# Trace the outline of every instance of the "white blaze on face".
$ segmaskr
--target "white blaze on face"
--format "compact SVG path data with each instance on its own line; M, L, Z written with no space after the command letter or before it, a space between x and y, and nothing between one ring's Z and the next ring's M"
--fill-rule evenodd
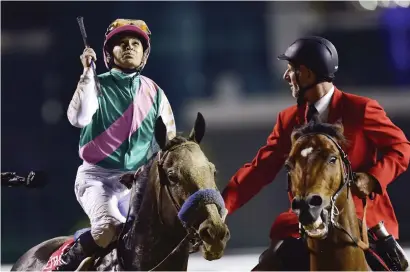
M306 157L310 154L312 153L313 149L312 147L307 147L309 148L306 148L301 151L301 155L304 157Z

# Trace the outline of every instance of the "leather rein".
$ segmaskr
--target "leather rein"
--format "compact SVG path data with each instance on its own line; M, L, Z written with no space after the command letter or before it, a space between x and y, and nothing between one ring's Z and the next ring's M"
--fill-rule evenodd
M340 224L337 220L337 216L339 215L339 211L336 205L336 201L342 191L346 186L349 191L355 179L355 174L352 170L351 164L346 153L343 150L339 144L329 135L325 133L309 133L302 136L297 140L314 135L322 135L326 137L331 140L338 150L342 159L343 164L343 180L337 191L333 195L331 198L330 209L330 224L337 229L345 233L354 243L358 247L365 251L369 248L369 245L367 229L366 216L367 204L366 199L363 199L363 207L362 230L362 239L355 237ZM306 233L301 226L301 232L305 235ZM290 177L289 180L290 183Z
M169 187L170 183L169 179L164 170L163 165L168 154L172 151L178 148L187 145L194 143L182 143L171 148L165 151L160 151L157 153L158 159L156 162L158 170L160 186L159 198L157 206L157 212L159 220L161 225L165 225L161 215L162 199L162 195L163 189L165 186L165 190L168 196L171 200L177 215L181 207L175 199ZM179 219L187 234L184 237L165 258L152 268L147 271L152 271L158 268L162 264L180 248L184 243L184 242L189 241L192 246L193 250L188 253L196 252L199 248L199 247L203 242L199 235L198 231L192 227L186 225ZM135 175L133 183L131 190L131 200L135 182ZM126 221L128 221L130 214L131 207L130 205L128 212ZM125 223L119 236L121 237L124 232L125 228ZM125 267L122 258L118 258L122 266Z
M158 154L157 166L158 170L160 186L159 198L159 202L157 206L158 217L162 225L165 225L161 215L162 199L162 194L164 188L167 194L167 195L171 200L172 203L177 215L181 208L181 207L176 200L170 189L170 183L168 175L165 172L163 165L168 154L172 151L176 149L186 145L191 145L195 143L183 143L173 147L165 151L162 155L162 150ZM185 236L165 258L155 266L148 271L154 270L157 268L171 256L185 243L183 242L189 241L192 246L193 250L188 253L195 252L203 242L199 235L198 231L194 228L185 224L180 220L179 220L181 224L184 228L186 232Z

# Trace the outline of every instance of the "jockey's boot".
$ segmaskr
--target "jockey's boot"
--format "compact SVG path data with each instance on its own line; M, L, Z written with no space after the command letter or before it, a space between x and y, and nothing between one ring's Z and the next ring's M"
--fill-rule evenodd
M95 242L91 235L91 231L89 230L79 236L79 237L69 249L66 253L63 254L61 258L60 263L56 268L55 271L75 271L84 259L91 256L101 249Z

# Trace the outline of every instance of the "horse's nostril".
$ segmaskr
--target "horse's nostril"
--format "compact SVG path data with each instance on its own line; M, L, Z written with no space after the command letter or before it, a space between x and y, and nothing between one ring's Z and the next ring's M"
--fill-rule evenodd
M205 226L205 227L200 228L198 232L200 237L203 241L207 243L212 244L218 241L226 241L230 239L230 233L228 228L224 227L209 226Z
M206 241L210 241L212 239L211 230L209 227L204 227L199 230L199 234L202 240Z
M321 196L319 195L313 195L309 201L309 205L312 206L321 206L323 202L323 200Z
M301 208L301 200L298 198L294 198L291 204L292 211L293 210L300 210Z

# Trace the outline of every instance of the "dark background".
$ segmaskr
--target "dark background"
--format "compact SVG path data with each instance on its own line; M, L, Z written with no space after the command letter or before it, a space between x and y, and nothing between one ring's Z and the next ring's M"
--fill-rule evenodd
M83 15L90 46L97 52L97 72L102 73L106 71L103 64L102 47L106 28L116 18L144 19L152 32L152 51L143 74L157 82L166 92L174 111L178 130L187 131L191 125L184 122L185 106L194 101L202 101L218 95L217 81L227 73L234 73L240 80L243 91L240 96L245 99L256 96L283 97L290 96L281 78L281 64L272 56L284 48L276 48L275 31L272 25L277 15L275 2L19 2L1 2L1 26L2 36L1 65L1 171L16 171L23 174L31 170L40 169L47 171L52 183L40 191L21 188L1 188L1 263L11 263L32 246L52 237L69 234L88 223L87 218L75 198L73 186L77 169L81 162L78 156L79 129L72 127L66 117L66 111L82 71L79 57L84 48L76 18ZM342 67L338 73L336 83L347 91L354 90L364 95L383 92L387 97L386 103L395 103L394 96L409 93L410 79L410 16L408 8L376 9L377 16L368 27L339 28L337 21L325 28L305 30L304 34L318 34L329 38L338 48ZM204 140L204 147L208 155L218 168L218 185L221 190L229 179L242 164L252 159L259 147L264 144L277 117L272 113L272 122L254 127L246 125L225 129L219 128L209 129ZM263 246L268 244L269 227L276 215L288 207L284 174L280 173L273 184L228 219L232 234L229 247ZM402 242L410 242L410 207L408 199L410 174L408 170L388 188L400 225L400 234ZM345 12L353 16L359 9L351 3L310 3L305 13L314 12L321 15L322 25L327 23L332 12ZM410 121L405 109L397 113L386 110L393 120L410 137ZM301 10L295 1L283 4L289 12ZM282 25L283 30L291 29L291 25ZM298 20L292 24L302 24Z

